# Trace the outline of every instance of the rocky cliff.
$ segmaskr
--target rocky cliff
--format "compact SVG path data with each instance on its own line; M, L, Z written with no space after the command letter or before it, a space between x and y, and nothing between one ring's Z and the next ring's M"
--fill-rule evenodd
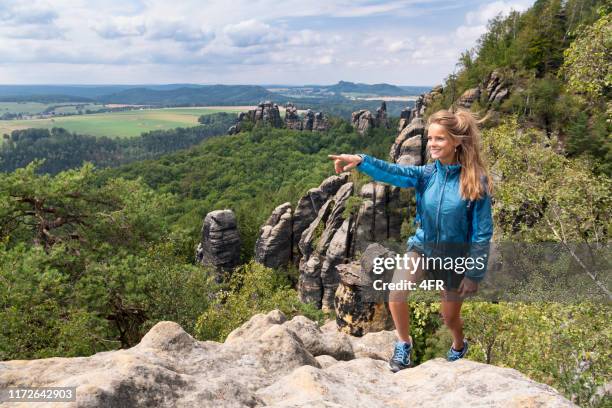
M268 126L276 128L285 128L294 130L313 131L326 131L330 129L330 124L328 119L324 113L320 112L315 112L309 109L304 114L302 118L296 106L291 103L286 104L285 109L285 118L281 120L280 111L278 105L270 101L266 101L261 103L253 110L239 113L235 124L228 129L228 134L236 134L243 130L245 123L249 123L253 126Z
M372 114L369 110L362 109L352 113L351 120L352 125L359 133L364 134L370 129L382 127L389 128L390 126L386 108L386 104L383 100L380 107L376 109L376 114Z
M129 349L98 353L90 357L20 360L0 362L0 389L15 386L76 387L77 401L69 403L3 403L2 407L78 407L82 408L163 407L350 407L354 408L397 407L451 407L456 408L480 406L495 407L575 407L550 386L532 381L514 369L497 367L466 360L450 362L437 358L393 375L387 367L396 335L390 331L380 331L356 338L337 331L333 322L320 326L301 315L289 320L278 310L264 314L257 314L230 334L224 343L197 341L174 322L160 322L154 326L138 345Z

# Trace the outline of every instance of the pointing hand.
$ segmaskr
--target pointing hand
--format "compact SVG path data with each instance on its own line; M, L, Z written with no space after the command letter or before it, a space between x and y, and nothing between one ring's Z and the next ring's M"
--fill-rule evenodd
M354 168L361 163L362 157L358 155L344 154L338 155L328 155L328 157L334 161L335 170L337 174L341 173L341 172L350 170ZM343 166L343 163L347 163L347 164Z

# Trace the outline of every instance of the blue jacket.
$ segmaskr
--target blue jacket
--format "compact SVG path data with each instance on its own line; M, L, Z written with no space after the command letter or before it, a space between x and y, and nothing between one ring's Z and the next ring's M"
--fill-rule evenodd
M468 201L461 198L459 191L461 164L444 165L438 160L426 166L407 166L389 163L361 153L363 160L356 168L374 179L400 187L414 187L417 200L416 233L408 239L408 250L415 248L427 256L433 256L437 249L446 248L443 253L450 253L449 248L461 248L461 255L474 259L481 257L479 265L466 265L465 272L466 276L475 281L481 281L485 276L489 250L489 245L493 232L493 224L491 212L491 197L487 194L475 201ZM486 184L486 178L482 177L482 182Z

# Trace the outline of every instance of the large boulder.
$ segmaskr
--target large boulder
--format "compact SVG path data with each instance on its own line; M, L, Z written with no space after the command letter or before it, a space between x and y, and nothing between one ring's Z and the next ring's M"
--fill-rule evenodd
M266 314L257 314L230 334L224 343L195 340L176 323L166 321L157 323L137 346L127 349L100 353L87 357L5 361L0 363L0 389L11 387L76 387L76 402L49 404L55 407L103 408L128 407L273 407L404 407L408 406L461 408L478 406L497 407L576 407L551 387L532 381L514 369L497 367L468 360L448 362L438 357L414 368L392 373L387 366L396 336L392 331L370 333L358 338L339 332L333 324L321 326L299 315L290 320L281 312L274 310ZM5 403L3 407L39 407L41 403Z
M205 217L201 231L201 240L196 250L196 261L204 265L210 266L216 269L218 273L216 277L217 282L222 281L222 272L230 272L240 263L240 253L241 243L235 215L232 210L226 209L209 212Z

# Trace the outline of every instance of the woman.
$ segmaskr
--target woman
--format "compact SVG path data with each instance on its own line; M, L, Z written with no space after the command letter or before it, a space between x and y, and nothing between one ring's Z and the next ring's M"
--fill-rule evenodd
M422 278L425 273L431 279L442 279L444 283L441 293L441 312L445 323L452 333L453 341L446 357L450 362L464 357L468 350L468 342L463 336L463 322L460 316L463 297L477 291L479 282L484 278L490 241L493 231L491 211L491 180L480 154L480 135L476 120L469 111L461 110L455 113L445 110L440 110L429 117L427 124L427 150L434 163L423 166L407 166L389 163L364 154L356 155L345 154L328 156L335 161L336 174L355 168L376 180L400 187L415 187L417 202L416 233L408 239L408 256L413 258L451 255L457 261L462 254L473 260L460 271L456 262L454 271L431 268L416 267L411 270L396 268L393 281L406 277L412 281ZM393 356L388 364L394 373L410 366L410 354L413 345L410 334L409 311L407 300L408 291L393 291L390 295L389 304L399 339L395 344ZM424 265L415 262L408 265Z

